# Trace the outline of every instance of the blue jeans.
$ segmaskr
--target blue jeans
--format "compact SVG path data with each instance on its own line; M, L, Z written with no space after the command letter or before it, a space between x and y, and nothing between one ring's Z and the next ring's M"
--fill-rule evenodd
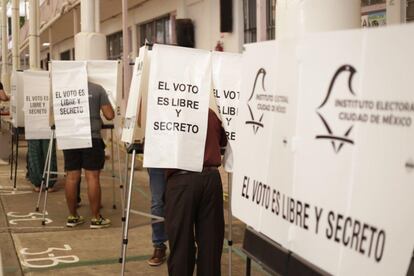
M148 168L149 178L149 184L151 192L151 214L157 216L164 217L164 204L163 197L165 190L166 186L165 173L164 175L165 170L157 168ZM152 240L154 247L165 247L165 242L167 241L167 237L165 231L163 222L159 223L152 224Z

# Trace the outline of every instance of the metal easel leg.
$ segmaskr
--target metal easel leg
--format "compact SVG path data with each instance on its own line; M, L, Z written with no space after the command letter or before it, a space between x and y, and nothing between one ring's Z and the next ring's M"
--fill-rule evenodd
M114 163L114 148L113 133L113 129L110 130L111 134L111 162L112 180L112 192L113 198L112 196L113 202L112 208L115 209L116 209L115 191L115 180Z
M10 180L14 179L13 178L13 173L14 157L14 148L15 138L15 134L13 130L13 126L12 128L11 143L11 152L10 169Z
M124 184L121 169L120 150L120 148L119 143L116 143L117 147L117 151L118 167L119 180L120 186L119 185L120 191L121 205L123 211L125 208L124 201L125 197L124 190ZM126 157L125 167L127 168L128 161ZM127 171L125 177L126 179L127 177ZM125 155L128 156L128 154Z
M15 158L14 175L14 183L13 190L16 191L17 189L17 173L18 161L18 157L19 139L19 131L17 127L16 129L16 154Z
M40 189L37 202L36 209L35 209L37 213L39 210L39 208L40 202L45 184L46 171L47 171L48 160L49 160L52 148L51 145L51 141L53 141L53 133L49 142L48 150L47 152L46 159L42 176L42 180L41 182Z
M50 151L49 155L49 159L47 161L47 172L46 176L45 195L43 209L43 214L42 225L45 225L46 223L46 218L45 220L47 202L49 185L50 173L50 169L52 156L52 152L54 140L53 141L54 135L54 130L52 130L51 139L49 143Z
M131 168L129 183L128 188L128 197L126 203L126 208L127 208L125 212L126 213L124 226L123 229L122 250L121 262L122 264L121 275L124 275L125 271L126 257L126 253L128 241L128 235L129 219L131 206L132 188L134 177L134 170L135 164L136 150L134 149L132 153Z
M228 259L229 265L229 274L227 275L231 276L232 274L232 247L233 243L232 238L232 216L231 201L232 181L233 178L232 173L228 173L228 223L229 227L228 232L228 253L229 261Z

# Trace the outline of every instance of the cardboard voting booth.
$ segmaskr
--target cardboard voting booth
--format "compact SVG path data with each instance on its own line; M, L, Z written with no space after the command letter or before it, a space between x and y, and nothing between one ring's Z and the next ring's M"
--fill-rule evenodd
M27 140L34 139L50 139L51 131L49 124L50 108L50 98L51 92L50 90L51 86L49 72L45 71L24 71L23 75L24 91L24 110L25 132L25 137Z
M13 71L11 75L11 97L10 102L12 122L13 127L17 128L18 127L24 127L24 114L23 110L24 106L24 92L23 71Z
M56 127L56 136L58 149L64 149L87 148L92 147L91 132L89 109L89 95L88 93L86 61L52 61L51 66L53 102L54 115L54 119Z
M175 168L201 172L203 164L204 148L206 136L208 110L211 87L211 53L207 51L180 47L160 45L153 45L149 79L147 109L148 107L145 137L144 167Z
M360 30L310 35L296 42L284 40L247 45L243 57L243 75L237 134L240 139L236 139L232 207L234 214L253 228L331 275L406 275L411 258L414 242L414 202L411 198L414 193L413 150L414 129L413 125L414 95L410 93L414 80L407 73L413 59L414 29L411 25L365 31ZM393 53L384 56L384 52Z
M237 138L236 127L236 123L238 112L238 108L240 96L242 75L242 55L238 54L221 52L212 52L212 84L213 94L215 101L214 103L217 107L219 117L225 130L228 142L223 161L224 167L228 172L232 172L233 162L233 152L234 142Z
M127 107L124 120L121 140L125 143L131 144L137 140L142 142L144 136L144 132L138 132L137 130L144 127L145 117L145 110L142 108L147 105L143 100L148 89L148 84L150 61L148 47L145 46L140 48L138 57L136 58L133 70L132 76Z

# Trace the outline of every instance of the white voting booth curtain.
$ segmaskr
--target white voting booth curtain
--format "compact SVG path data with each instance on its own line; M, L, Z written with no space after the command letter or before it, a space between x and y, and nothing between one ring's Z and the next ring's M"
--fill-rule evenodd
M89 111L89 98L87 82L87 76L86 61L52 61L51 65L52 71L52 82L53 104L54 118L56 129L56 136L58 149L88 148L92 146L91 135L91 131Z
M283 74L281 68L291 66L284 57L289 41L271 42L247 46L243 58L243 81L238 121L232 202L233 213L249 225L320 268L334 275L406 275L414 244L414 202L412 198L414 191L414 149L411 144L414 139L413 115L414 111L414 96L411 91L414 86L414 80L408 73L413 59L414 29L411 25L390 28L365 31L361 30L310 35L290 49L297 49L296 76ZM254 85L261 67L265 70L264 81L261 76ZM298 80L299 86L283 79ZM252 89L258 86L262 91L252 93ZM279 160L285 160L287 164L283 165Z
M209 51L172 46L158 45L153 45L149 80L148 101L148 107L145 142L144 167L175 168L194 171L201 171L202 169L207 126L208 110L211 87L211 55Z
M139 49L139 55L136 59L134 65L132 78L130 88L128 101L122 133L121 141L130 144L134 143L135 137L135 133L137 125L138 118L140 110L140 106L142 95L148 87L149 61L148 48L144 46Z
M13 127L17 128L18 127L24 127L24 114L23 110L24 106L24 93L23 72L19 71L13 71L11 75L11 97L10 101L12 120L11 120Z
M49 98L51 94L50 91L50 79L49 72L45 71L24 71L23 77L24 89L24 109L25 131L25 139L29 140L32 139L49 139L51 134L51 129L49 124L50 108L50 102Z
M115 60L87 60L87 71L88 81L102 86L105 90L116 115L118 115L116 110L120 110L119 104L120 102L120 92L122 84L120 71L121 69L120 62ZM102 116L101 116L105 124L114 124L115 133L118 137L120 136L121 124L120 116L116 116L113 121L108 121Z
M236 131L236 119L238 111L238 106L240 97L240 93L242 76L242 55L240 54L227 53L223 52L212 52L212 79L213 93L221 121L227 135L228 143L224 157L223 163L226 171L232 172L233 162L233 152L232 150L234 142L237 138Z

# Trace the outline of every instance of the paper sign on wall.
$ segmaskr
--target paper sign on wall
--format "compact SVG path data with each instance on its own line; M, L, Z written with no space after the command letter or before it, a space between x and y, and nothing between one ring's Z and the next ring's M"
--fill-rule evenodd
M149 61L148 56L148 48L144 46L140 48L139 53L139 57L136 58L134 66L129 95L128 101L123 128L122 136L121 140L126 143L130 144L134 142L135 138L134 134L137 126L137 123L141 105L142 93L144 93L148 86Z
M24 127L24 114L23 110L24 106L24 93L23 72L19 71L13 71L11 75L11 96L10 103L11 109L12 123L13 127L17 128L18 127Z
M238 54L219 52L212 52L212 76L213 94L218 108L220 119L225 130L228 142L223 163L226 171L231 172L233 165L233 156L232 149L237 136L236 133L236 119L238 111L238 106L240 97L240 93L242 76L242 56Z
M195 171L202 171L205 141L206 137L209 100L211 91L211 55L209 51L162 45L153 45L148 94L148 104L144 161L144 167L173 168Z
M49 124L50 106L50 102L49 98L51 94L50 91L50 81L49 72L45 71L25 71L23 76L24 82L24 99L25 137L27 140L34 139L50 139L51 130Z
M92 147L89 105L89 101L87 81L86 61L52 61L52 82L53 104L57 143L58 149L66 149L87 148Z

